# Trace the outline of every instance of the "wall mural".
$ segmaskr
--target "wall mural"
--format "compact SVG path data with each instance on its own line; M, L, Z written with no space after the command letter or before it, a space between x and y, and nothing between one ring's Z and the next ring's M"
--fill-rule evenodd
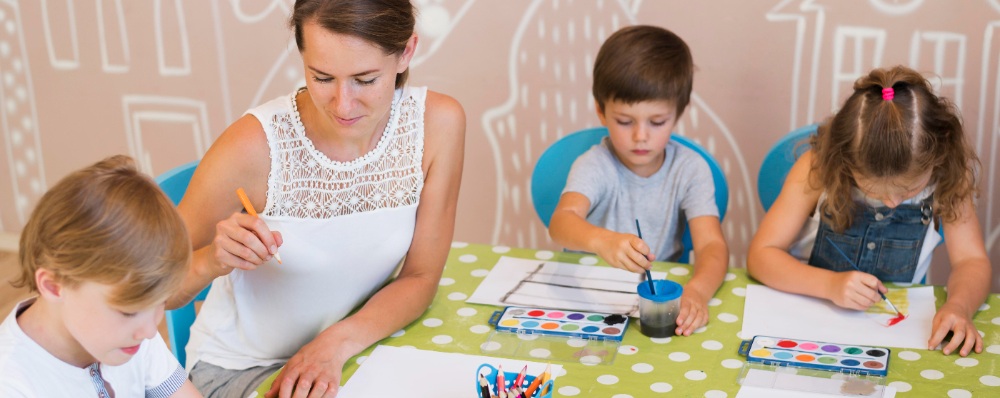
M1000 0L955 3L944 0L803 0L692 2L677 0L513 0L509 1L413 0L418 9L419 50L412 61L411 83L452 95L465 105L468 123L466 165L456 233L456 240L556 249L531 206L530 177L537 158L555 139L598 124L590 91L592 63L602 41L622 25L655 24L675 31L693 47L697 69L691 103L675 130L706 147L724 168L730 190L729 208L722 227L731 244L731 265L743 266L747 245L764 213L755 195L757 169L769 146L792 129L827 118L851 91L853 81L876 65L906 64L927 74L938 92L952 99L962 111L968 136L982 159L979 213L992 262L1000 275L1000 147L1000 48L993 36L1000 27ZM142 2L115 0L0 0L0 133L3 137L0 170L0 231L17 234L46 187L70 171L116 152L135 156L142 170L153 175L202 156L222 130L251 107L293 90L305 81L287 18L294 0L157 0ZM940 284L947 273L947 256L940 252L931 280Z

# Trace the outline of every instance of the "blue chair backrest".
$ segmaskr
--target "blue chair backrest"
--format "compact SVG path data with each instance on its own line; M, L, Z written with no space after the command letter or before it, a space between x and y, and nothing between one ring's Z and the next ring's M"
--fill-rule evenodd
M186 358L185 348L190 336L190 328L195 318L195 311L194 302L204 300L210 288L206 287L196 298L184 306L178 309L166 311L165 316L169 336L170 348L182 366L186 364ZM179 203L186 191L192 175L199 162L195 161L173 168L154 179L175 205Z
M542 222L547 228L565 186L572 163L581 155L608 135L607 127L596 127L572 133L558 140L545 150L534 167L531 178L531 193L534 209ZM721 221L727 210L729 193L726 179L721 167L715 158L701 146L688 138L674 134L671 140L692 149L704 158L710 167L715 185L715 197ZM684 250L679 262L687 262L689 253L693 248L689 230L685 221L683 238Z
M810 124L794 130L783 137L771 148L765 156L758 174L757 187L758 197L766 213L780 193L786 178L792 166L801 154L809 149L809 137L816 133L818 124Z

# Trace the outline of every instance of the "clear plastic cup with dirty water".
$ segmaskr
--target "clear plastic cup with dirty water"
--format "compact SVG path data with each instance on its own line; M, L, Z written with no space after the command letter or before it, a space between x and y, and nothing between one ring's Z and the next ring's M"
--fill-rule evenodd
M652 280L656 294L651 293L648 281L643 281L636 287L640 298L639 302L640 322L640 331L648 337L659 338L674 336L676 328L676 319L679 313L681 296L683 289L681 285L673 281L667 280Z

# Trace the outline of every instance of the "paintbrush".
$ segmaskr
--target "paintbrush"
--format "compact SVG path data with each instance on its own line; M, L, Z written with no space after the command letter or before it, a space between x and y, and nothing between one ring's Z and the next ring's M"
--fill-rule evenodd
M656 294L651 274L650 270L646 268L645 272L651 295L656 295ZM639 220L635 218L635 222L637 231L637 236L642 239L641 229L639 224Z
M853 268L858 271L863 273L858 266L828 237L830 236L826 236L826 239L830 244L847 262ZM882 292L877 290L878 294L897 315L897 318L901 318L905 317L902 314ZM890 324L894 324L899 321L895 321Z

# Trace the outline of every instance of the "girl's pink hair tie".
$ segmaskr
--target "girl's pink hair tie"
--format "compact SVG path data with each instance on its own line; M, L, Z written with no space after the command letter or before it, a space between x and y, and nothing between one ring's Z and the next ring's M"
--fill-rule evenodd
M894 97L894 89L890 87L886 88L882 88L882 96L883 100L887 101L891 101Z

